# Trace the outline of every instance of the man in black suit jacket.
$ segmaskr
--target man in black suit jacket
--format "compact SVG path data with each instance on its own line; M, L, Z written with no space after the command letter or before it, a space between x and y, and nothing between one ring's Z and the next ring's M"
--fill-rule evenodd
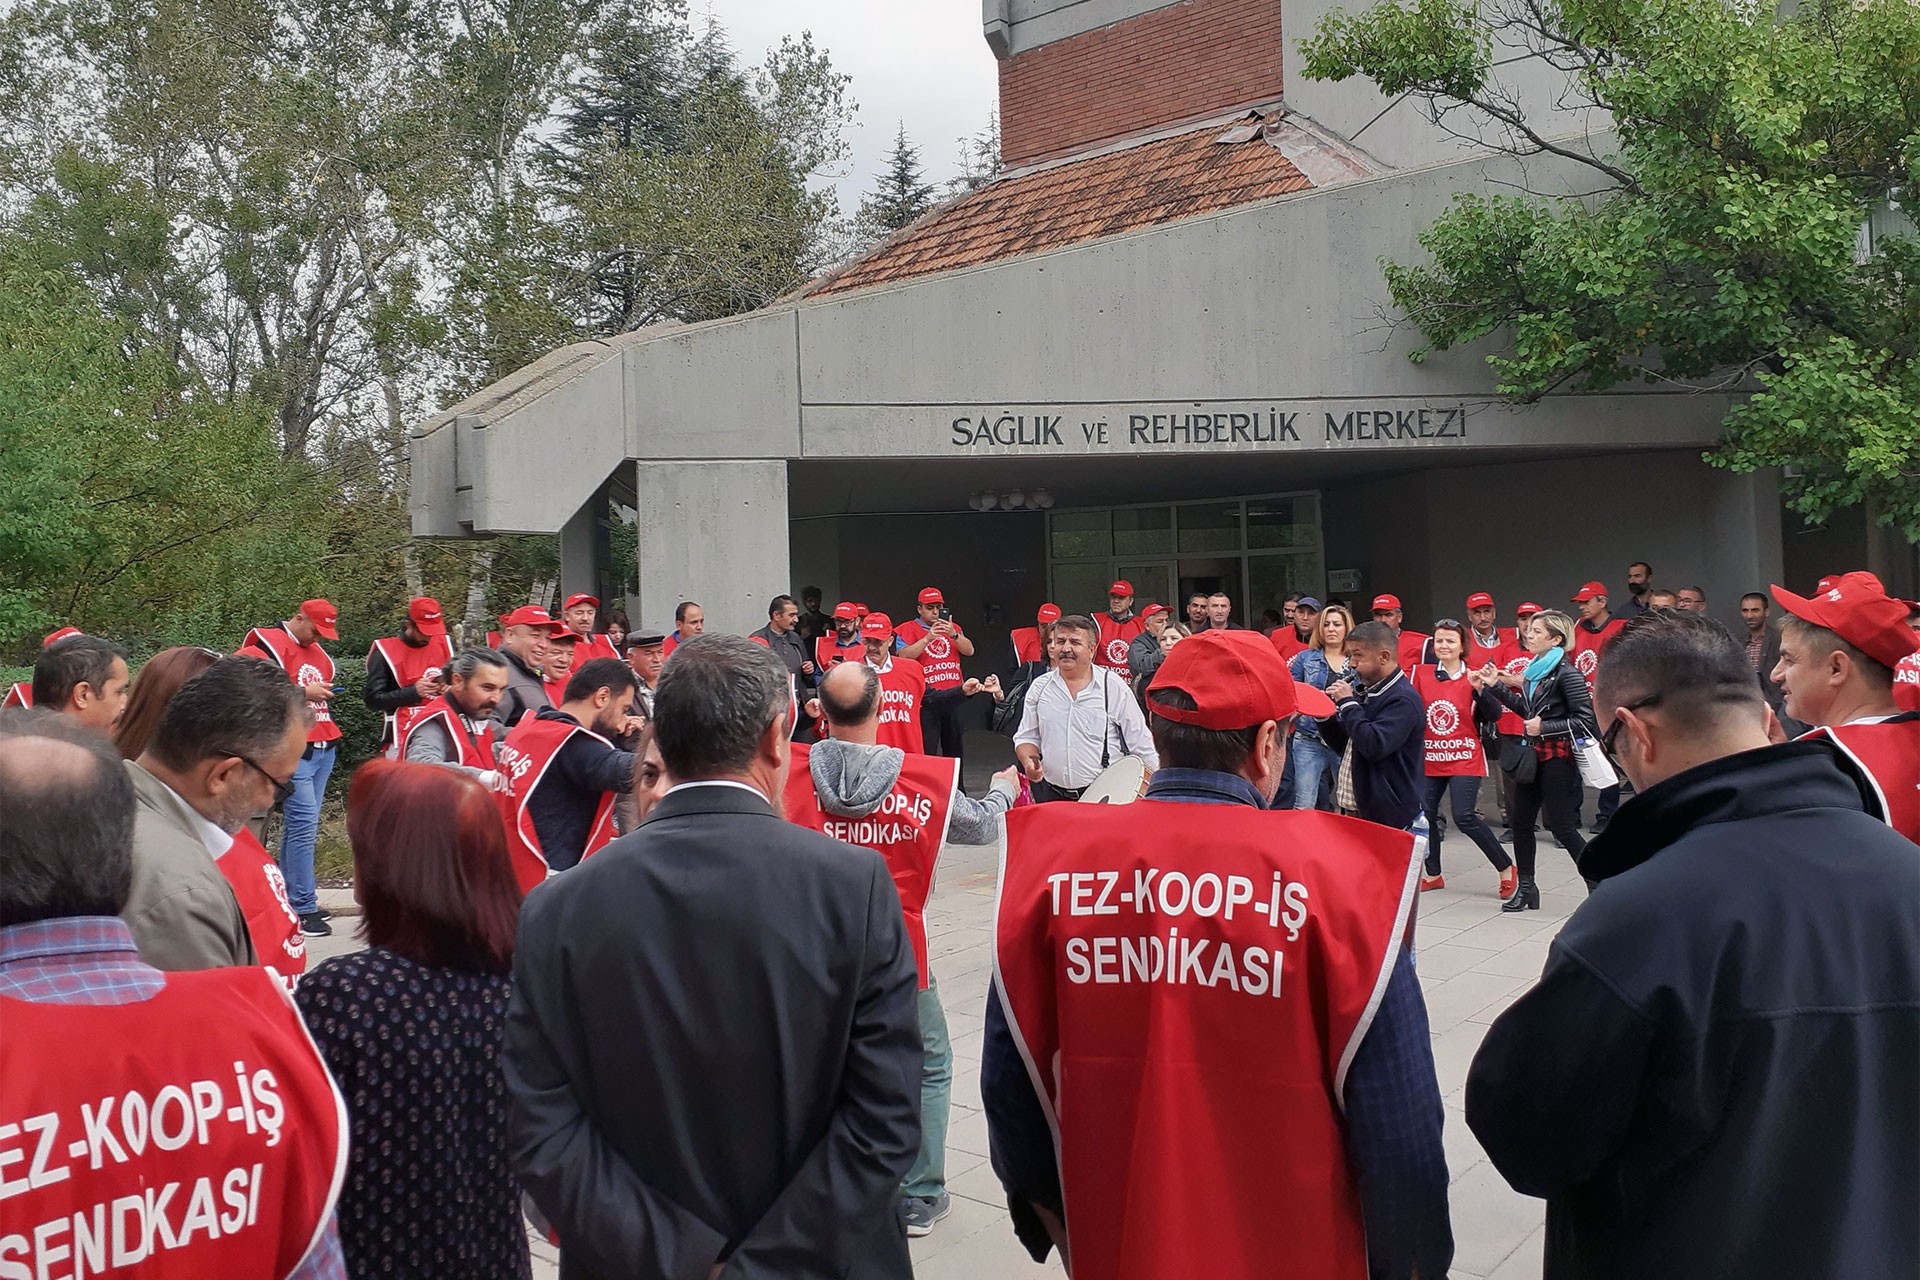
M897 1188L918 1150L921 1043L916 1011L917 975L896 892L882 858L785 822L776 809L788 768L789 685L784 667L766 648L737 637L710 635L686 642L663 671L655 701L657 745L673 785L637 830L532 891L521 917L503 1065L512 1102L510 1147L524 1186L558 1231L565 1280L734 1277L911 1277Z

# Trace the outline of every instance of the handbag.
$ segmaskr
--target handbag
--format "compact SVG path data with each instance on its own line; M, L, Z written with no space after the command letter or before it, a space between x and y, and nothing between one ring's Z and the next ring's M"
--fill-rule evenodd
M1587 786L1600 790L1618 786L1621 780L1598 742L1591 737L1576 734L1573 740L1573 753L1578 766L1582 782Z
M1531 744L1523 738L1513 738L1505 742L1500 748L1499 765L1519 785L1530 785L1536 781L1538 770L1538 758Z

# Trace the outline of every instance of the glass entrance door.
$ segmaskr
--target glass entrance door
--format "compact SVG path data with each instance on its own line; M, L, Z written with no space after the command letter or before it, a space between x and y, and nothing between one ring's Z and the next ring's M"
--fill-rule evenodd
M1175 580L1175 567L1172 561L1140 561L1116 560L1114 578L1131 583L1135 591L1136 611L1151 603L1164 603L1177 612L1178 608L1171 594Z

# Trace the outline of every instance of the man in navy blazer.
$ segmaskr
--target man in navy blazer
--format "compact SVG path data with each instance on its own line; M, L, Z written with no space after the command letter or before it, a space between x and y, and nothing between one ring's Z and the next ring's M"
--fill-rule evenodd
M707 635L681 645L663 671L655 701L657 744L671 787L638 829L530 893L521 918L503 1063L512 1104L509 1144L524 1186L559 1234L564 1280L654 1277L911 1277L897 1187L918 1152L921 1043L916 1011L917 972L894 885L881 858L785 821L778 808L788 769L788 672L768 649L739 637Z

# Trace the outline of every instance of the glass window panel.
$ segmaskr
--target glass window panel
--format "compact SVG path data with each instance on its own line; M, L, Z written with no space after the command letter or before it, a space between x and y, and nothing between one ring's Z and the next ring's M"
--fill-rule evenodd
M1056 559L1073 558L1107 558L1112 554L1108 510L1072 511L1050 513L1051 556Z
M1241 550L1240 502L1181 505L1178 510L1178 546L1182 554Z
M1106 610L1107 605L1107 590L1113 580L1108 561L1055 563L1052 567L1052 600L1067 614L1079 613L1090 615Z
M1316 521L1317 505L1312 498L1282 498L1250 499L1247 504L1247 534L1249 549L1303 548L1318 545L1318 532Z
M1121 561L1116 564L1114 577L1128 581L1135 589L1135 611L1143 609L1150 603L1172 604L1170 593L1172 582L1172 566L1165 562L1138 563Z
M1114 554L1118 556L1133 556L1171 553L1173 549L1172 520L1171 509L1166 507L1116 509L1112 514Z
M1250 597L1245 613L1250 625L1264 610L1271 609L1284 616L1284 599L1290 593L1302 593L1324 598L1324 575L1318 551L1250 556L1246 562Z

